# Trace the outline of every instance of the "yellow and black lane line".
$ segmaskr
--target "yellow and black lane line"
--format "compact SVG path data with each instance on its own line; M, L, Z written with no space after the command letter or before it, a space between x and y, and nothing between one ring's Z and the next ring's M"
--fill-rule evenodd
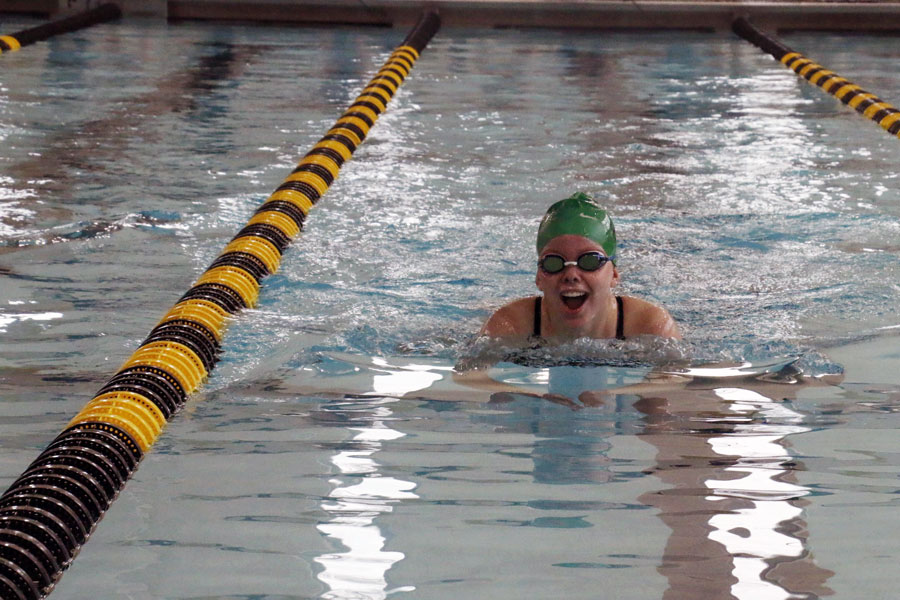
M21 47L21 44L17 38L13 35L0 35L0 52L18 51Z
M0 35L0 52L16 51L24 46L48 39L53 36L74 31L97 24L106 22L120 18L122 14L120 7L113 3L105 3L94 8L83 11L73 15L8 35Z
M218 360L226 327L231 316L256 304L264 277L277 271L284 252L303 227L309 213L339 175L339 170L365 139L441 22L434 12L427 12L352 104L257 210L176 304L165 313L140 346L55 439L0 498L0 598L34 600L46 597L169 421L182 408L188 396L202 385Z
M819 64L788 47L774 37L753 25L750 21L743 17L738 17L732 24L733 32L771 55L777 60L811 83L817 86L869 119L874 121L891 134L900 137L900 110Z

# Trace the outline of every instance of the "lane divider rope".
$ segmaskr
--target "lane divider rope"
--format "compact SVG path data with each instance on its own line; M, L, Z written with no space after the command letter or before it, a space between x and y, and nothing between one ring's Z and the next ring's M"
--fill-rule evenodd
M76 14L15 33L6 35L0 35L0 53L20 50L21 47L45 40L53 36L78 30L93 25L117 19L123 16L120 7L113 3L105 3L94 8L83 11Z
M871 93L793 50L769 34L759 29L743 16L733 20L732 29L736 34L760 48L805 79L854 109L865 117L877 123L890 134L900 137L900 110Z
M169 421L183 406L187 397L201 386L216 363L229 319L240 310L256 305L262 279L278 270L282 254L295 236L299 234L310 211L337 177L338 171L360 145L441 24L436 12L426 12L347 110L259 208L194 284L161 319L134 353L0 498L0 599L35 600L46 597Z

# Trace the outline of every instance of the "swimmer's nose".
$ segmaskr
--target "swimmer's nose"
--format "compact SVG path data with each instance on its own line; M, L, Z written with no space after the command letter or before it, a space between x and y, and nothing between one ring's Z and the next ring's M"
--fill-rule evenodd
M562 274L563 280L568 281L576 281L580 280L580 269L575 265L569 264L565 266Z

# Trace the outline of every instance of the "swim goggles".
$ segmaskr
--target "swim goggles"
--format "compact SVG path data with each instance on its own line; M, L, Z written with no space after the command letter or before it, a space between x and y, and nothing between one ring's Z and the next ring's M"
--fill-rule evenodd
M616 256L608 257L596 251L582 253L575 261L566 261L564 257L554 254L548 254L541 258L538 262L539 267L547 274L556 274L564 270L566 266L573 265L584 271L589 272L599 270L608 262L612 261Z

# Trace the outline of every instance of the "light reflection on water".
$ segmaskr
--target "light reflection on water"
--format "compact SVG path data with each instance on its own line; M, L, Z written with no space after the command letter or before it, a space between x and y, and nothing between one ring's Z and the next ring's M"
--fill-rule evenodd
M308 222L278 273L265 282L260 306L232 322L220 364L202 395L177 418L54 593L54 598L368 597L408 591L427 597L585 597L603 586L624 598L860 596L877 597L898 554L894 537L883 535L897 463L892 444L900 387L894 367L898 279L896 142L756 50L728 36L448 30L440 34ZM397 31L123 23L115 34L84 31L4 57L0 83L0 305L3 477L12 479L83 405L352 99L397 40ZM454 385L451 370L488 312L508 298L533 293L533 232L546 204L580 187L613 206L622 243L623 291L665 303L688 332L688 348L633 347L648 366L527 367L505 363L494 374L535 394L492 399ZM849 364L844 384L806 388L743 382L610 395L607 388L638 385L652 365L674 356L755 361L802 352L808 373L827 374ZM900 98L890 38L797 36L797 47L886 98ZM616 349L588 344L574 348L592 365Z
M331 460L339 475L349 479L335 478L330 481L336 485L321 508L332 516L328 522L319 524L317 529L346 548L345 552L320 555L314 559L323 568L316 576L330 589L320 597L332 600L348 600L362 598L381 600L389 595L385 575L392 565L405 557L402 552L384 550L385 539L376 522L377 517L394 510L394 505L406 499L419 498L413 491L417 484L380 474L379 465L373 457L385 442L398 439L406 435L385 425L385 420L391 417L390 403L396 400L387 399L373 402L368 408L364 426L347 427L355 435L347 444L348 448L333 456ZM414 586L404 586L389 592L416 590ZM353 417L353 421L361 421L358 407Z
M697 389L689 399L671 395L665 403L655 398L651 403L657 421L640 435L658 449L655 475L672 487L641 497L645 502L660 509L659 516L672 530L659 572L667 577L673 597L725 597L776 600L798 597L814 598L835 593L825 584L835 573L812 558L816 532L810 532L803 513L811 490L798 482L798 474L806 469L790 449L800 436L812 430L804 425L806 416L786 404L796 391L787 386L762 385L769 397L753 389L757 385L749 382L743 388L717 387L711 383L707 389ZM687 426L664 416L668 407L674 412L695 415L690 440L671 435L672 431ZM680 398L687 406L675 407Z
M324 554L314 559L323 569L317 576L330 590L320 597L332 600L349 600L362 598L382 600L390 593L415 591L415 586L407 585L388 590L385 575L392 565L405 557L403 552L384 551L385 540L375 520L381 515L394 511L394 506L407 499L420 498L413 491L415 483L381 474L375 456L385 443L402 438L405 434L389 427L393 414L391 404L397 402L396 398L380 397L383 393L398 396L426 388L441 377L426 365L408 365L402 370L394 370L384 359L376 358L372 362L382 373L372 377L370 399L354 405L349 417L353 425L346 428L354 435L347 443L348 448L334 455L330 460L340 475L353 478L348 480L337 478L331 480L336 486L321 507L333 517L316 528L347 548L347 552Z
M768 571L772 566L807 557L808 553L803 540L795 536L807 527L802 520L803 510L797 501L810 493L809 489L790 481L792 458L785 446L788 435L805 433L811 429L795 424L803 421L802 415L753 391L739 388L722 388L714 390L716 395L729 402L728 409L744 417L747 422L735 424L733 435L711 438L708 442L715 453L724 456L739 457L734 465L723 470L727 479L708 480L706 484L715 494L706 498L713 502L728 497L747 498L752 505L737 510L715 514L708 522L714 528L709 537L722 545L733 558L736 581L731 588L732 595L740 599L789 599L796 582L785 586L768 580ZM823 580L831 574L820 570ZM735 475L740 475L740 479L730 479ZM753 423L754 417L762 423ZM775 424L768 424L770 418Z

